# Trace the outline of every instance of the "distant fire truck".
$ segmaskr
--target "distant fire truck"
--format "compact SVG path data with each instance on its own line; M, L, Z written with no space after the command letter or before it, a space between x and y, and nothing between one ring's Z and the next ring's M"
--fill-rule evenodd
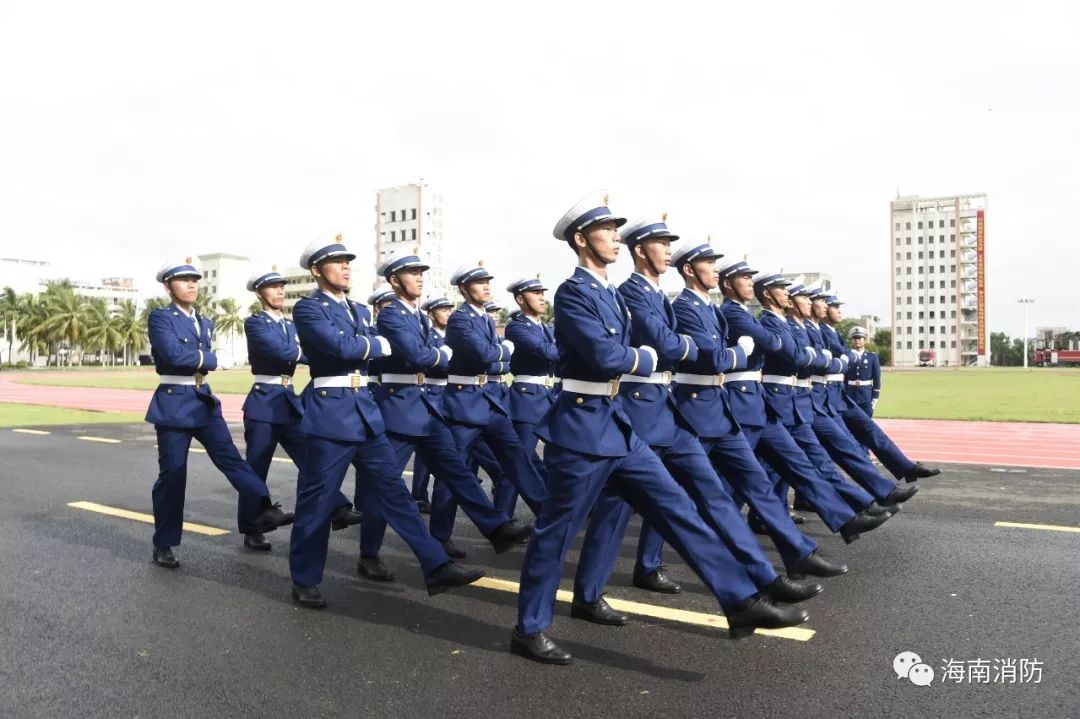
M1080 350L1068 350L1046 349L1044 350L1036 350L1034 353L1034 365L1040 367L1075 367L1080 366Z
M923 367L931 367L936 366L936 352L933 350L920 350L918 356L918 366Z

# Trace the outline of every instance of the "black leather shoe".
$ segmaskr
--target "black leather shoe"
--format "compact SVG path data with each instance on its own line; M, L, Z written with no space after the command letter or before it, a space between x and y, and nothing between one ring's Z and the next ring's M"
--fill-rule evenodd
M531 534L533 527L531 524L519 524L512 520L499 526L489 539L497 555L506 552L513 546L520 543L522 539L527 539Z
M667 576L664 567L662 567L649 574L642 574L635 572L633 579L634 586L654 592L668 594L679 594L681 591L681 585Z
M425 580L428 594L432 596L442 593L452 588L464 586L472 583L486 575L482 570L459 565L451 561L439 567Z
M568 665L572 660L572 655L561 648L542 631L530 636L521 635L515 627L512 633L510 648L511 653L524 657L537 662L556 665Z
M271 544L262 533L256 532L244 534L244 545L247 549L264 552L271 550Z
M805 516L799 512L793 510L789 510L789 515L793 523L797 525L801 525L805 523Z
M331 517L331 530L336 531L343 530L350 526L360 524L362 520L362 514L351 506L345 505L336 510Z
M366 557L362 556L359 560L357 566L357 573L364 577L371 580L385 582L393 581L394 577L393 573L389 570L379 557Z
M429 500L421 498L423 499L417 499L418 510L419 510L421 514L431 514L431 504Z
M758 535L768 536L768 530L765 524L755 514L755 516L747 520L750 527L753 532Z
M178 560L172 552L170 548L155 548L153 551L153 562L159 566L171 569L179 568L180 564Z
M462 559L467 556L467 552L454 544L451 539L443 544L444 550L449 557L453 559Z
M793 509L808 512L814 512L816 511L813 506L798 494L797 493L793 503Z
M725 610L729 626L729 634L732 639L739 639L752 635L756 628L765 628L774 629L799 625L806 622L810 616L804 610L791 606L776 606L766 596L756 595L744 601L739 607Z
M294 514L282 511L279 503L270 504L268 499L267 504L264 510L260 513L255 522L257 532L262 533L267 533L281 526L292 524L294 519Z
M779 576L762 591L774 602L795 603L807 600L823 592L824 588L821 584L808 580L797 580L783 576Z
M892 516L900 511L900 505L895 503L887 503L883 506L875 501L870 504L864 511L871 516L886 515Z
M915 466L905 475L904 479L909 483L922 479L940 475L941 469L927 467L916 461Z
M869 515L865 511L860 513L854 518L842 527L840 531L842 537L847 545L858 539L861 533L870 531L876 528L889 519L891 515L887 515L883 514L875 516Z
M899 504L905 502L915 495L919 490L919 485L915 484L909 484L905 485L898 485L888 496L885 500L886 503L893 504Z
M304 607L318 609L326 608L327 604L317 586L305 587L294 585L292 588L292 596L295 602Z
M610 607L602 596L594 605L574 600L571 606L571 617L602 625L613 626L623 626L629 623L629 617L625 614L619 612Z
M835 577L846 573L850 570L847 565L829 560L815 549L812 553L788 567L789 575L793 577L800 577L808 575L818 577Z

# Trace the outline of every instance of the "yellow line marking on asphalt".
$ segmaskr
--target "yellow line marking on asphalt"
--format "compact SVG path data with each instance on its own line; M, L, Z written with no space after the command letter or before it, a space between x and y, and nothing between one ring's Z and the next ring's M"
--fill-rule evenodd
M207 453L205 449L200 448L190 447L189 450L191 452L206 454Z
M723 615L698 612L647 604L604 596L607 603L616 610L633 614L700 626L722 629L728 629L728 624ZM816 635L816 630L795 627L780 629L757 629L756 634L807 642ZM519 583L490 577L484 577L469 585L513 593L519 593ZM573 597L572 592L565 590L559 590L556 597L558 601L570 603Z
M16 428L11 431L18 433L30 434L35 435L49 435L52 433L49 431L19 428Z
M67 506L74 508L81 509L115 517L123 518L150 524L154 524L154 516L146 514L85 501L69 502ZM188 522L184 522L182 526L184 531L210 536L221 536L229 534L228 530Z
M993 525L997 527L1016 528L1038 530L1053 531L1075 533L1080 533L1080 527L1055 525L1039 524L1021 523L997 521Z
M113 438L98 437L92 436L78 436L77 439L94 442L114 444L121 443L121 440Z

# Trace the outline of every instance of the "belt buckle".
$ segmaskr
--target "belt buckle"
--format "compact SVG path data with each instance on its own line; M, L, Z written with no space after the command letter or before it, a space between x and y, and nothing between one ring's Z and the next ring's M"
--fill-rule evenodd
M283 373L280 377L281 381L281 385L284 387L289 387L291 380L291 376Z
M416 384L421 385L425 384L425 377L424 373L418 372L416 375Z
M554 387L555 382L553 376L545 376L544 386L550 389Z
M723 387L725 379L725 374L719 374L714 377L715 385L719 387Z
M614 400L617 396L619 391L620 383L620 379L614 379L608 381L608 395L609 399Z
M672 371L666 371L661 373L661 377L664 385L670 384L672 380Z
M205 381L205 375L197 374L194 376L196 388L200 388L204 385Z
M487 384L488 380L488 376L485 372L485 374L481 374L477 376L478 386L483 386Z
M350 389L356 390L361 387L359 374L350 374Z

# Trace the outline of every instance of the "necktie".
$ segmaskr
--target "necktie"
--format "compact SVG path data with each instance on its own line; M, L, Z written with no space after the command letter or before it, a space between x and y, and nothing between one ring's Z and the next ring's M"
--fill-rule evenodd
M285 337L288 338L288 330L284 318L278 320L279 326Z
M201 336L200 328L197 314L193 313L190 318L193 322L195 332L198 337L202 337Z

